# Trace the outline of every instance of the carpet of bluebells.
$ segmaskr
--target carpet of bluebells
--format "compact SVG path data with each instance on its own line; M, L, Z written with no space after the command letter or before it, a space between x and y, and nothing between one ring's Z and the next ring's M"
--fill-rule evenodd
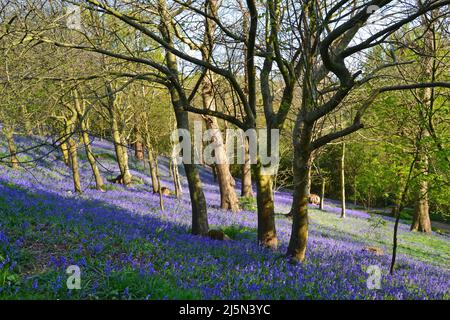
M14 170L4 164L0 164L0 299L278 299L449 299L450 265L450 237L439 234L425 235L408 232L408 225L401 223L399 230L400 252L395 276L388 274L393 223L390 219L356 210L348 210L346 219L339 219L339 208L331 201L327 202L326 213L312 207L310 211L310 234L306 261L298 265L290 265L284 256L291 228L291 221L282 214L288 212L292 199L289 192L276 192L277 230L281 246L276 252L256 246L256 214L252 206L246 205L246 210L235 214L219 209L219 190L208 170L202 169L202 178L208 206L210 228L222 228L230 237L232 241L217 241L190 234L191 213L188 191L185 179L182 199L178 200L173 196L165 197L165 211L159 209L158 196L151 193L151 184L146 164L132 160L133 187L127 188L107 182L106 193L93 189L94 181L83 149L80 149L82 183L84 190L82 195L74 194L70 172L49 145L20 154L19 158L24 163L22 169ZM104 177L111 179L119 174L110 142L97 140L92 143L99 160ZM71 265L78 265L81 270L81 290L68 290L66 268ZM381 289L367 289L367 268L372 265L380 266L382 272ZM37 137L26 138L16 137L19 149L47 141ZM162 184L172 189L166 161L161 157ZM362 249L367 246L376 246L385 251L382 256ZM0 157L6 153L5 139L0 135Z

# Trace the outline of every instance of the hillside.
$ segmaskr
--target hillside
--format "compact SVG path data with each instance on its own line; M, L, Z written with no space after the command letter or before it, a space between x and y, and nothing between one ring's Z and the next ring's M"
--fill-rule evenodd
M327 212L310 207L310 239L305 262L297 266L289 264L284 256L291 229L291 220L282 215L290 210L291 195L285 191L276 193L277 230L280 243L279 249L275 252L256 246L256 212L251 210L234 214L219 209L219 190L208 170L202 169L204 189L208 204L210 228L220 228L231 237L232 241L217 241L188 234L191 218L187 184L183 179L183 197L179 201L173 196L164 197L165 212L159 210L159 197L151 192L148 169L143 163L131 162L134 184L129 189L109 182L105 194L93 189L93 179L82 149L80 152L83 195L73 194L70 172L49 145L19 155L24 167L16 171L0 163L0 298L83 299L291 299L448 299L450 276L450 240L447 236L434 233L430 235L410 233L408 224L401 224L399 228L400 253L395 276L388 275L393 224L389 219L355 210L348 210L346 219L340 219L337 207L331 202L327 203ZM110 142L93 141L94 152L98 155L103 175L109 179L118 175ZM66 290L66 267L77 264L81 269L81 290ZM366 271L369 265L378 265L382 271L381 289L369 290L366 283L369 275ZM37 137L25 139L17 137L19 149L45 141ZM161 158L160 163L164 185L172 189L166 162ZM374 246L385 251L381 256L362 249L367 246ZM6 154L5 140L0 136L1 145L0 154Z

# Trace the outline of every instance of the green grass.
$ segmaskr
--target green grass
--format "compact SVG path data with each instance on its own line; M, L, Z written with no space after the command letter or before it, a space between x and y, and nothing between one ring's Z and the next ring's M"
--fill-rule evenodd
M105 191L120 190L123 188L120 184L110 183L105 183L103 187L103 188ZM95 188L95 186L91 187L94 188Z
M244 227L237 225L232 225L230 226L224 227L223 226L222 231L232 239L234 240L249 239L255 239L257 234L257 230L252 228Z
M95 155L98 159L102 159L107 160L116 161L116 159L115 154L106 152L97 152L99 153L95 153Z
M132 177L132 184L139 185L141 185L145 183L143 179L139 177L133 176Z
M243 210L250 211L256 211L257 209L257 207L256 198L252 197L240 197L239 200L240 206Z

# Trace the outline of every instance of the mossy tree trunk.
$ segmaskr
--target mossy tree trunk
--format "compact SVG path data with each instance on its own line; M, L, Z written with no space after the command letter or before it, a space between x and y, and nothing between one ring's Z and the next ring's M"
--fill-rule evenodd
M433 112L436 96L433 88L424 88L418 93L420 127L416 147L418 154L416 166L419 176L418 187L415 196L415 208L411 227L411 231L431 232L431 223L429 213L429 184L428 180L429 170L429 156L426 144L430 140L433 124ZM436 77L437 62L436 57L438 50L437 46L438 40L436 39L435 22L439 14L438 10L432 11L430 20L423 16L422 19L422 26L424 30L423 41L423 55L421 55L421 81L434 81Z
M99 169L96 162L96 158L92 150L91 143L87 127L86 110L85 105L85 101L80 97L78 92L75 90L75 105L79 124L81 131L81 133L86 155L95 179L96 187L97 190L103 190L104 186L104 182Z
M258 158L257 163L253 165L253 171L257 189L258 227L258 243L264 247L273 248L277 247L278 243L275 224L274 207L273 180L271 175L265 175L261 167L262 165Z
M149 144L148 145L148 162L151 176L153 193L155 193L159 192L160 187L159 186L159 182L158 171L156 163L156 156L153 155L153 151Z
M80 177L79 173L78 156L77 150L78 148L77 144L74 139L70 138L69 141L69 150L71 166L70 165L72 172L74 187L74 191L77 193L82 193Z
M67 138L64 131L63 133L62 131L61 136L60 148L63 159L63 162L68 166L70 166L69 147L68 148Z
M410 229L412 231L416 231L428 233L432 231L431 227L431 223L429 213L429 198L428 194L429 190L429 186L426 177L428 170L428 159L425 154L420 155L416 164L418 169L424 177L421 177L418 188L416 192L415 199L415 206L414 210L413 219Z
M192 210L192 234L197 235L207 235L209 229L206 202L198 168L191 157L189 163L183 162L183 164L188 183ZM177 59L174 54L166 49L165 56L166 67L170 70L171 82L168 86L172 104L175 113L177 129L189 131L189 121L188 112L183 109L189 105L188 99L179 82L179 75ZM164 0L158 0L158 8L161 19L159 27L164 41L173 46L174 42L172 36L174 32L172 29L173 23L170 13Z
M161 185L160 178L158 160L158 156L152 154L152 158L154 158L154 163L155 169L154 167L155 173L156 183L158 187L157 191L159 195L159 202L160 208L163 212L164 210L164 203ZM153 151L149 150L149 153L153 153Z
M312 124L302 123L297 123L294 132L294 160L293 164L294 178L294 189L292 209L292 214L293 220L291 236L288 247L287 255L297 262L302 262L305 257L308 238L308 201L309 191L308 189L311 166L311 154L310 147L313 128Z
M127 145L125 140L122 136L119 126L114 94L111 87L108 83L106 86L108 95L108 109L110 118L110 122L112 133L112 137L115 149L116 157L117 162L119 167L121 180L123 185L127 186L131 185L131 174L129 170L128 159Z
M7 141L10 160L10 164L13 169L15 169L19 168L19 161L17 155L17 149L16 145L14 141L14 129L12 126L4 125L3 130L4 133Z
M82 125L82 137L85 149L86 155L94 176L97 190L104 190L104 183L99 169L97 165L95 156L92 150L89 135L86 130L84 125Z
M342 151L340 161L340 185L341 205L341 218L345 218L346 216L346 203L345 182L345 143L342 143Z
M188 182L192 209L192 233L198 235L207 235L209 229L206 205L206 202L200 177L198 166L191 161L191 163L183 163L183 164ZM177 98L177 94L172 91L172 101L175 110L178 129L185 130L189 130L189 123L188 114L186 111L182 111L182 105Z
M71 114L70 118L64 118L64 124L65 138L67 142L68 147L69 161L69 166L71 170L74 188L75 193L82 193L81 185L81 181L79 172L78 153L78 145L74 137L76 133L75 127L77 120L77 113L72 104L69 108L72 114Z
M134 151L136 159L141 161L144 160L144 146L142 136L140 132L136 127L135 129L135 136Z

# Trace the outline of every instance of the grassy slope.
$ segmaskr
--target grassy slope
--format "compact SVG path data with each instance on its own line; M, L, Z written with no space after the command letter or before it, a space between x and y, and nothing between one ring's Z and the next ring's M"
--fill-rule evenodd
M25 188L2 181L3 191L15 192L13 197L8 198L0 193L0 231L9 241L0 252L3 262L0 272L0 298L141 298L159 299L164 298L205 298L205 292L193 286L180 285L180 272L166 268L167 257L181 255L175 264L185 258L182 249L163 246L169 252L162 252L160 241L174 241L173 235L182 243L193 239L185 239L188 229L183 218L178 218L175 212L186 210L189 206L169 207L175 214L167 218L176 222L174 234L164 232L164 224L157 223L158 227L144 229L154 234L134 238L119 233L128 227L133 234L140 231L135 220L127 220L115 230L111 230L114 224L99 224L92 211L99 206L108 208L113 201L119 201L120 197L133 203L133 193L121 194L121 187L110 184L108 189L118 191L117 195L106 198L106 204L96 202L88 195L82 197L82 206L90 213L78 220L71 215L61 212L54 214L60 208L69 208L80 205L71 199L61 199L69 203L61 207L54 195L32 190L25 192ZM313 243L328 239L364 245L374 245L382 248L389 254L393 222L375 216L367 220L350 216L344 221L334 213L311 209L311 238ZM449 238L438 234L426 235L406 232L408 225L402 225L400 235L400 252L414 259L436 265L446 270L450 269ZM251 261L259 260L264 264L268 255L252 251L255 237L255 227L244 220L239 224L239 219L231 221L216 219L217 227L222 227L233 239L243 243ZM61 275L61 266L67 265L67 261L60 260L68 257L78 264L87 263L83 275L83 285L91 288L89 292L64 290L64 279ZM226 245L207 242L205 246L205 254L211 259L227 256L235 252ZM282 216L278 216L277 223L281 241L281 254L287 240L291 222ZM254 281L250 277L237 297L246 298L260 298L271 293L262 291L255 294L248 287ZM203 267L199 261L195 268L200 283L214 271L215 264ZM67 179L67 173L60 167L45 171L46 176L62 181ZM133 266L134 260L141 266L145 262L145 268L153 268L157 271L140 275ZM315 284L309 283L305 298L324 298L314 290ZM113 260L128 261L122 268L109 270L107 264ZM109 150L102 150L102 159L108 166L113 167ZM157 213L157 203L155 196L149 200L148 210ZM277 210L284 213L288 208L288 204L278 202ZM143 184L136 186L137 191L148 190L148 183L143 179ZM146 169L140 164L133 163L136 175ZM286 298L294 298L297 291L290 292L291 288L286 287ZM89 241L100 238L101 250ZM311 261L304 265L324 262L313 262L316 249L312 249ZM224 216L223 212L211 210L211 215ZM235 291L229 283L228 298ZM205 190L215 187L206 184ZM189 276L196 277L192 272L187 272ZM113 212L117 212L118 208L112 207ZM287 268L276 264L280 269ZM11 261L6 260L8 253ZM238 262L229 262L234 266ZM399 268L403 265L400 259ZM166 167L162 171L167 173Z

